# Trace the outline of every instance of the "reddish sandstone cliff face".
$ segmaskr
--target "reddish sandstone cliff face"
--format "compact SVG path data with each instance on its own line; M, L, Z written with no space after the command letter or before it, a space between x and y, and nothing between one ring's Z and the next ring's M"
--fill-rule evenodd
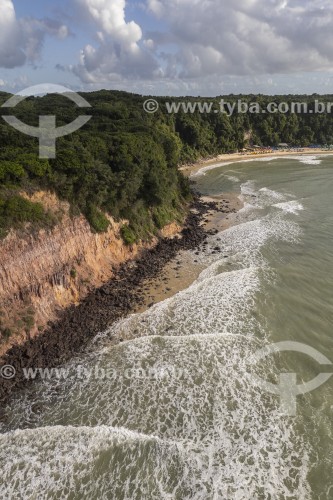
M48 321L56 318L58 311L80 301L90 290L99 286L112 278L114 268L123 262L136 258L144 245L126 246L120 236L120 224L116 223L110 218L110 226L108 232L101 234L94 234L83 216L71 218L69 214L69 205L58 200L55 195L43 192L37 192L30 199L41 203L54 213L61 214L61 220L52 231L41 230L36 234L19 235L13 230L0 243L0 312L1 330L7 332L0 345L0 355L13 344L24 342L27 337L37 335L45 326ZM174 235L180 228L174 224L164 230L166 237Z

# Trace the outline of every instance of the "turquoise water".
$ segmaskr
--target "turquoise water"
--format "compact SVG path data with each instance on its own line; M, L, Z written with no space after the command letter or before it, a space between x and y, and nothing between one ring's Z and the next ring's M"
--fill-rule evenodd
M235 225L222 233L210 237L208 247L192 257L205 267L197 281L186 290L142 313L129 317L102 334L90 347L90 353L66 365L65 378L32 385L6 408L9 423L2 427L0 457L2 474L0 498L141 499L231 499L333 499L332 456L333 377L314 391L297 397L295 415L285 414L278 395L267 392L256 377L277 384L281 372L296 373L298 385L311 380L322 372L333 371L329 366L322 367L307 354L295 352L274 353L259 362L256 355L262 348L282 341L295 342L314 348L333 362L333 158L318 156L253 161L229 164L201 172L193 178L202 194L217 195L226 192L237 192L244 202L244 208L233 216ZM133 330L142 337L115 347L109 345L110 336ZM221 254L211 253L217 245L221 248Z

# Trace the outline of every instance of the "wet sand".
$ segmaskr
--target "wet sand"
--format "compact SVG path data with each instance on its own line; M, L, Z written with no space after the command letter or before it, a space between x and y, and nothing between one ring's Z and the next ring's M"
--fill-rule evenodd
M333 151L320 150L313 148L302 148L298 150L291 150L275 151L267 153L252 154L248 153L223 154L216 157L205 160L202 160L198 162L180 167L180 169L185 176L192 176L204 167L208 167L217 164L238 162L250 160L254 160L263 158L280 157L286 156L329 155L333 154Z
M112 324L134 312L135 308L145 303L142 293L143 289L150 280L161 276L168 262L172 261L182 252L199 249L208 237L201 224L209 210L217 208L213 203L205 203L195 196L179 236L173 239L162 237L154 247L144 250L137 260L124 263L114 270L115 274L112 280L90 293L82 302L63 311L56 322L49 324L47 329L38 336L27 340L24 344L11 347L2 357L0 361L2 366L9 365L13 367L15 376L7 379L0 376L0 401L4 403L10 396L14 390L22 389L31 382L25 377L25 370L31 368L51 368L62 365L85 349L89 349L90 342L98 333L106 331ZM118 338L114 342L119 342L125 339Z
M173 296L177 293L189 287L206 267L197 261L196 256L200 251L181 251L176 257L166 265L159 276L148 280L143 283L142 288L144 301L143 304L137 307L134 312L143 312L155 304ZM237 223L237 213L243 206L239 193L223 193L222 195L211 197L201 197L202 201L208 203L212 202L217 204L217 209L212 209L208 211L202 223L203 228L208 232L220 232L228 228Z
M151 279L144 283L142 288L144 301L143 304L136 308L135 312L143 312L155 304L173 296L180 291L189 287L198 277L205 267L195 259L195 253L187 251L181 251L178 256L167 264L160 276ZM218 196L201 196L203 202L212 202L218 204L219 210L209 210L202 225L206 231L216 231L221 232L238 223L237 212L242 209L244 205L240 197L240 193L224 193ZM299 151L276 151L265 154L229 154L221 155L213 159L198 162L192 165L187 165L179 168L185 176L191 176L206 166L212 166L218 163L229 162L236 162L275 156L288 156L292 155L299 156L333 154L333 151L327 152L311 148L303 148Z

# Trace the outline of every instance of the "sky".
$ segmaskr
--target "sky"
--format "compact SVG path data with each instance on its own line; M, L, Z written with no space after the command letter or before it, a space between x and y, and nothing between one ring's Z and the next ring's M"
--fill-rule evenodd
M333 2L329 0L140 0L0 0L0 90L16 92L33 85L49 83L63 85L73 90L118 89L149 95L188 95L209 96L246 93L285 94L333 93Z

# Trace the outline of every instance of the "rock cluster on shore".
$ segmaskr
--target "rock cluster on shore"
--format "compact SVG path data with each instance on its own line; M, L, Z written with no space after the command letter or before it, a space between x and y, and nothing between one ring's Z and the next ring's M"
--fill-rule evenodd
M2 359L1 366L8 365L15 367L16 376L11 380L0 379L0 400L4 401L15 388L23 387L26 382L24 376L23 369L36 368L52 368L67 361L76 354L98 333L108 328L111 324L130 313L137 305L143 303L142 285L145 280L157 276L162 270L166 263L175 257L180 250L196 249L207 238L207 234L201 224L202 219L208 210L217 210L218 206L214 203L204 203L198 197L193 204L179 238L170 239L162 238L153 249L145 250L138 260L129 262L119 267L111 281L88 295L77 307L73 306L64 311L58 321L52 324L39 336L28 341L24 345L12 347Z

